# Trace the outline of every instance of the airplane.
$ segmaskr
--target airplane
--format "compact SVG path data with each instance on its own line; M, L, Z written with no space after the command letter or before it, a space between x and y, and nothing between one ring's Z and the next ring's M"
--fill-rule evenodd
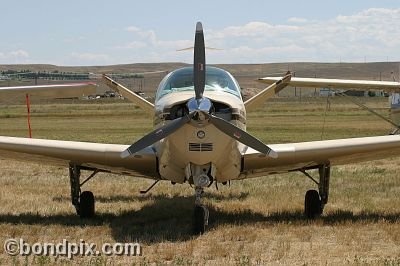
M180 68L167 74L160 83L157 90L154 104L140 97L106 75L102 77L106 84L153 116L155 129L131 145L108 144L0 136L0 157L38 162L44 164L68 167L71 193L71 201L78 215L83 218L92 218L95 214L95 198L91 191L81 191L84 184L100 172L112 173L152 179L155 183L142 193L148 192L158 181L168 181L172 183L187 184L194 187L194 233L203 234L208 226L209 211L202 201L203 191L214 183L226 184L231 181L296 171L303 173L317 184L317 189L309 190L305 193L304 208L305 217L312 219L322 214L329 197L330 170L333 166L397 156L400 151L400 135L394 135L266 145L246 131L246 112L254 110L285 87L299 80L292 78L290 72L285 76L263 81L272 84L248 100L243 101L239 84L230 73L220 68L206 65L204 37L202 24L198 21L195 32L193 66ZM344 82L353 88L366 86L370 89L400 90L400 83L387 84L383 82L326 80L320 82L318 86L342 87ZM308 171L318 169L319 179L313 178ZM82 181L81 176L82 171L91 171L90 175Z

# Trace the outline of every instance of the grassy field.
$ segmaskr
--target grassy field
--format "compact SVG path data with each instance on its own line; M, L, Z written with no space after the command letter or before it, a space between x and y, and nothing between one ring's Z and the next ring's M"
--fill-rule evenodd
M302 215L305 190L314 188L314 184L300 173L269 176L233 182L230 187L220 186L218 192L213 185L207 192L205 197L211 216L209 231L203 236L192 236L193 190L186 184L173 186L168 183L158 184L148 195L140 195L138 191L150 185L151 181L101 173L84 186L95 193L97 216L92 220L82 220L76 216L70 201L69 181L67 169L10 160L4 157L0 162L0 265L23 265L27 264L46 265L88 265L159 265L168 264L181 265L202 264L215 265L256 265L276 264L301 265L400 265L400 179L398 175L399 158L395 158L333 168L330 199L323 216L314 221L308 221ZM267 143L278 143L378 135L385 135L391 130L389 125L341 98L330 98L330 109L325 98L307 98L299 99L279 98L267 103L265 107L248 115L248 130ZM130 143L143 135L152 128L152 118L128 103L107 101L93 102L64 102L37 104L32 105L32 118L33 138L76 140L109 143ZM11 257L5 254L2 246L3 240L10 238L24 238L27 243L44 242L59 243L65 238L72 242L82 240L98 244L121 242L139 242L142 246L143 255L139 257L114 256L86 257L76 257L72 260L62 257ZM21 105L0 106L0 135L27 137L25 106ZM386 98L366 99L366 104L383 114L388 115Z

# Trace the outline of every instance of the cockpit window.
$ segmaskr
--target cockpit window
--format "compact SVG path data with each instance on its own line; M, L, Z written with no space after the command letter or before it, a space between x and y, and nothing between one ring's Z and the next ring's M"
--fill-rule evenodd
M161 82L157 92L156 98L158 99L172 92L190 91L194 91L193 70L190 66L185 68L179 69L171 73ZM213 67L206 67L206 80L205 91L222 91L230 93L240 98L241 96L239 87L237 83L231 75L227 72L221 69Z

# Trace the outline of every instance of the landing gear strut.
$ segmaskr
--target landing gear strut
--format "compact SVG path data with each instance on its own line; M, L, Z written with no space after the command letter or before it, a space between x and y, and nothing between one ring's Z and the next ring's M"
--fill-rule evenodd
M81 192L81 187L88 181L96 174L99 172L96 169L84 182L80 183L81 170L80 166L74 164L70 164L69 169L70 182L71 190L71 201L75 208L78 215L82 218L92 218L95 214L95 201L93 193L90 191L85 191Z
M330 164L326 164L318 166L319 174L319 182L317 181L304 170L300 171L308 177L314 182L318 185L318 190L308 190L305 195L304 212L305 216L310 219L313 219L319 216L323 213L324 206L327 204L328 200L329 192L330 170Z

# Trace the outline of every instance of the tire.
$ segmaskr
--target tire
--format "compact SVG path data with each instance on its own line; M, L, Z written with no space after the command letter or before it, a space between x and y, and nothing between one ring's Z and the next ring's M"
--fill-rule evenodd
M80 197L79 210L79 214L81 218L90 218L94 217L95 211L95 201L93 193L90 191L85 191L81 193Z
M195 206L194 213L194 233L197 235L205 234L204 233L206 229L206 219L207 211L204 206Z
M320 198L318 191L314 190L308 190L305 195L304 212L305 216L309 219L313 219L322 214L322 206Z

